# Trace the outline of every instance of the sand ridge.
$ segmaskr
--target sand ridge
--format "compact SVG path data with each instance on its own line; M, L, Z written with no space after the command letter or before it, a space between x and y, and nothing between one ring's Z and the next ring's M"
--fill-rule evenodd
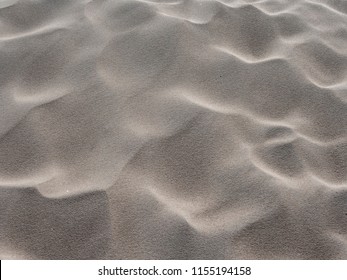
M34 0L0 2L0 63L0 258L36 259L347 259L347 1L339 0L84 0L74 1Z

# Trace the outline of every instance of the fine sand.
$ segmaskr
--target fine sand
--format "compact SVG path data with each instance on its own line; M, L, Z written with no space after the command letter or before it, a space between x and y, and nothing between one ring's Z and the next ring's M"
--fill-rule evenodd
M347 0L168 0L1 0L0 5L0 258L5 259L347 259Z

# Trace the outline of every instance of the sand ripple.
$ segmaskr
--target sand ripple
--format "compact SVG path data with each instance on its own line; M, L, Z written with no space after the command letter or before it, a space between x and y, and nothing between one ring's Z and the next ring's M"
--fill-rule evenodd
M1 1L0 8L0 87L1 91L0 130L0 258L79 258L248 259L347 259L347 2L342 0L256 0L137 0L21 1Z

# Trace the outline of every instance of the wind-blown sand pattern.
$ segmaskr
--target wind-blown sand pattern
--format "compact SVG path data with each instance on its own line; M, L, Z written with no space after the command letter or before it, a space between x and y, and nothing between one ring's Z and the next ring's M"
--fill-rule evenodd
M6 0L0 3L0 258L7 259L347 259L347 0L116 0L70 1Z

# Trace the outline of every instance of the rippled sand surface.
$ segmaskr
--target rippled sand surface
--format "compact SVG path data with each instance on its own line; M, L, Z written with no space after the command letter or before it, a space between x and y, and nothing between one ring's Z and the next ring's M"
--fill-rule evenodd
M76 1L0 0L0 259L281 259L347 259L347 1L341 0L111 0Z

